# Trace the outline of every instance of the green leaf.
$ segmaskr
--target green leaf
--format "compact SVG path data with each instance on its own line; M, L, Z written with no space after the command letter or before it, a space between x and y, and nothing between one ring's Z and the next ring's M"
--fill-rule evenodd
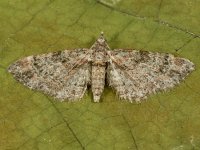
M200 56L199 52L200 46L200 28L199 24L200 20L200 3L196 0L170 0L166 1L162 0L144 0L140 1L132 0L102 0L98 1L92 0L81 0L77 1L71 0L17 0L13 1L1 0L0 5L0 120L0 149L29 149L54 150L85 149L89 150L98 149L193 149L200 149L200 90ZM178 56L190 59L195 65L196 70L190 75L178 86L167 92L149 96L147 101L139 105L135 103L121 102L110 88L106 87L102 98L103 102L98 104L92 102L91 90L88 91L82 101L74 103L59 102L39 92L33 91L14 80L12 76L7 72L6 68L17 59L31 55L51 52L68 48L89 47L103 30L111 48L126 48L143 49L151 51L168 52Z

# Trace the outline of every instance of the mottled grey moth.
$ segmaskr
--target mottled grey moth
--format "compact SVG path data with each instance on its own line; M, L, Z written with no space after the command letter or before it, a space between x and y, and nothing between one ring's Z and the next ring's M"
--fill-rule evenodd
M84 48L80 48L72 50L68 50L60 51L23 58L9 66L8 71L12 73L15 79L32 89L37 90L61 100L75 101L80 100L83 96L89 84L91 86L94 102L99 102L106 83L115 90L120 99L139 102L143 99L146 99L149 94L158 92L159 91L164 91L175 86L191 72L194 70L194 64L186 58L175 57L173 54L134 50L130 49L117 49L111 50L108 45L102 33L93 45L88 49Z

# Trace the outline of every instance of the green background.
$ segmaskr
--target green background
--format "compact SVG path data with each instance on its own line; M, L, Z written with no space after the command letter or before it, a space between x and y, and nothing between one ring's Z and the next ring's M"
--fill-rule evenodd
M200 34L200 1L196 0L103 0L99 1L91 0L0 0L0 149L19 149L30 150L28 149L52 150L85 149L89 150L104 149L112 149L121 150L130 149L147 150L166 149L179 150L200 149ZM151 51L168 52L178 56L190 59L195 65L196 70L183 81L180 85L165 93L160 93L150 96L147 101L141 104L121 102L110 88L106 87L102 98L103 102L98 104L92 102L91 90L87 91L82 101L73 103L59 102L39 92L32 91L27 88L13 79L12 75L5 70L12 62L23 57L65 49L70 49L82 47L89 48L103 30L111 48L127 48L142 49Z

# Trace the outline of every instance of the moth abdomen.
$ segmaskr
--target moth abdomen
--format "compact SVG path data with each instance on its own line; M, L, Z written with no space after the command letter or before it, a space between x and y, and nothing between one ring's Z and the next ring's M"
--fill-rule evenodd
M96 65L92 66L92 89L93 97L95 102L99 102L100 98L100 96L102 93L104 89L105 81L105 77L106 67L104 66L94 66Z

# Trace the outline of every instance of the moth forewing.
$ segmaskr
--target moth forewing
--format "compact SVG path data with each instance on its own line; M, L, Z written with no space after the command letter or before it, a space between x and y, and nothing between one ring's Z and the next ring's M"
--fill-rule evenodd
M17 80L32 89L40 91L62 101L65 100L72 101L77 100L82 98L85 92L87 85L90 81L91 74L89 74L90 70L90 65L87 60L83 59L89 54L85 52L85 49L79 50L81 49L76 49L72 51L66 50L56 54L56 52L52 53L26 57L17 61L9 67L9 72L11 72Z
M176 85L187 76L190 72L194 70L194 64L188 60L183 58L175 57L171 54L159 53L145 52L145 56L143 51L139 51L133 50L132 52L121 49L117 50L111 51L110 50L109 55L112 61L109 68L108 73L111 74L109 77L111 85L116 91L119 95L119 97L126 99L130 101L133 99L139 101L146 98L149 94L158 92L159 91L164 91L175 86ZM116 74L120 75L121 80L124 84L116 84L118 78ZM121 92L121 85L125 90L125 94ZM126 59L132 60L127 64ZM168 56L167 61L164 57ZM118 73L114 73L114 71L117 72Z

